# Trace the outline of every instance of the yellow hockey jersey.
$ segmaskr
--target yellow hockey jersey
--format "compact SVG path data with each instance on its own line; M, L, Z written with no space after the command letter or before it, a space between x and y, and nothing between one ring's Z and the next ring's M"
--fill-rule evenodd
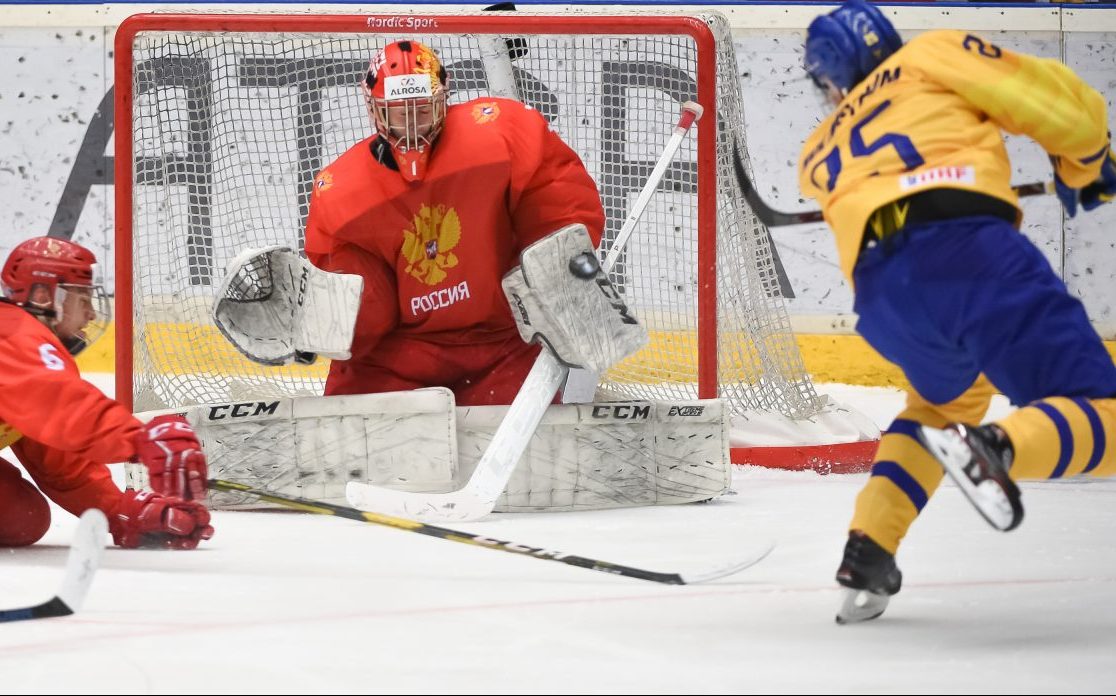
M0 450L4 449L20 439L22 437L20 433L12 427L4 422L0 421Z
M1108 148L1106 104L1104 98L1061 62L1011 52L963 30L934 30L912 39L855 87L806 140L799 161L800 188L807 197L817 199L836 238L841 269L850 282L866 223L874 210L890 202L932 188L960 188L984 193L1018 206L1018 198L1010 186L1011 167L1000 130L1029 136L1055 157L1058 174L1066 184L1077 189L1097 179Z

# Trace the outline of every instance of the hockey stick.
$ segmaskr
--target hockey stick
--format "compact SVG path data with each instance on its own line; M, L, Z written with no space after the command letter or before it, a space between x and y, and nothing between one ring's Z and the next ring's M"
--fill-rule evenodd
M348 482L346 489L347 502L360 510L380 511L414 519L425 519L465 521L477 519L491 513L545 412L570 370L559 362L549 350L544 349L538 357L467 484L457 491L435 494L415 493L376 487L360 482ZM686 102L673 133L638 197L601 266L606 273L621 252L688 131L702 115L702 107L694 102Z
M210 489L247 493L269 502L310 513L335 516L412 532L468 545L572 565L590 570L671 585L698 584L732 575L757 564L769 555L774 547L770 546L758 554L709 571L698 573L668 573L651 571L549 549L528 546L517 542L502 540L431 525L416 521L337 505L294 497L289 497L220 479L210 479L207 484Z
M25 608L0 610L0 622L67 616L77 612L83 603L105 549L105 536L108 531L107 519L99 509L89 509L81 515L71 546L61 587L56 595L46 602Z
M747 174L739 153L738 146L734 142L733 153L733 165L736 178L746 201L762 223L768 227L777 227L804 224L820 223L824 221L823 213L817 209L797 212L787 212L775 210L768 206L756 190ZM1014 186L1013 190L1022 197L1055 193L1054 182L1036 182Z

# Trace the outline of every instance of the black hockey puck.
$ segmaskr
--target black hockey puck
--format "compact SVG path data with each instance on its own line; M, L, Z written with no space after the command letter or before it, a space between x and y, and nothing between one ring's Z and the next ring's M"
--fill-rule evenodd
M600 264L595 253L589 252L584 252L571 258L569 262L569 270L574 276L585 279L590 279L595 277L600 268Z

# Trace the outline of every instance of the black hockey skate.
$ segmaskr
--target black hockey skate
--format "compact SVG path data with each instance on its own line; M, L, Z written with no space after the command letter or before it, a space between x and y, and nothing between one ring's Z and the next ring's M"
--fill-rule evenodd
M841 606L836 616L836 623L841 624L861 622L876 618L884 612L891 596L899 592L903 576L897 566L893 555L884 549L862 532L854 530L850 532L842 561L836 575L837 582L847 589Z
M1011 443L1001 429L993 424L971 427L960 424L952 424L941 430L924 426L919 428L921 442L936 459L982 516L997 530L1009 531L1020 525L1024 514L1020 490L1008 474L1014 454Z

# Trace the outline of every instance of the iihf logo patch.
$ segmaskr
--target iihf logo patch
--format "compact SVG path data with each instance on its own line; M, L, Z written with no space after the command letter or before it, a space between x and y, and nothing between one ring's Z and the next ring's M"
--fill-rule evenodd
M425 252L427 259L434 259L438 254L438 244L437 240L429 240L425 245Z
M475 121L479 124L483 124L491 122L498 118L500 113L499 105L494 102L483 102L475 105L472 110L472 115Z

